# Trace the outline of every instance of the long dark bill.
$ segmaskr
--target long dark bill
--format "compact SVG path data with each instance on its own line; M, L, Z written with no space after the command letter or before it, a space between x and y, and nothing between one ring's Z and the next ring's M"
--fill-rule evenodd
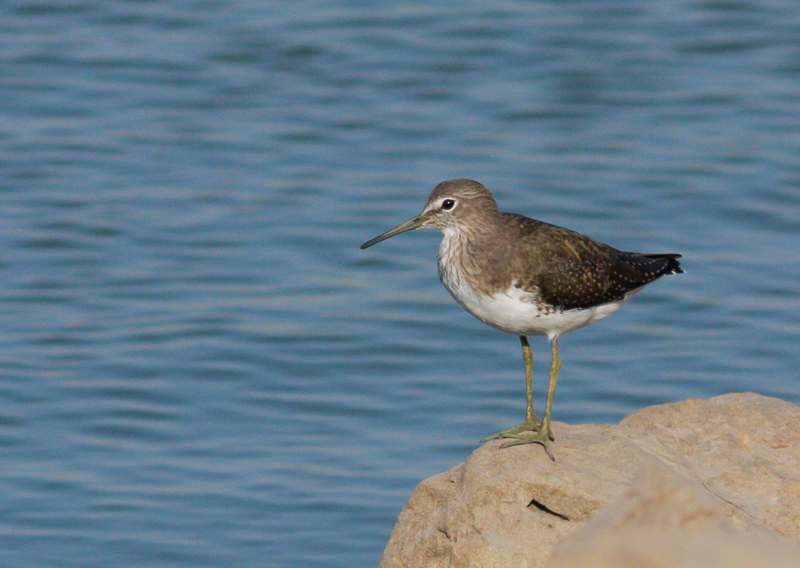
M365 249L377 243L402 233L419 228L424 223L425 219L422 215L419 215L406 222L372 239L364 243L360 248Z

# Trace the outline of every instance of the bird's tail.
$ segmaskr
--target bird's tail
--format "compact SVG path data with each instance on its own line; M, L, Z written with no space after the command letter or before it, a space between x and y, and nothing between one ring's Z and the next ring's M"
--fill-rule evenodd
M642 254L641 256L648 258L666 260L667 264L664 270L663 274L681 274L685 272L681 267L678 259L683 256L680 254L669 253L667 254Z

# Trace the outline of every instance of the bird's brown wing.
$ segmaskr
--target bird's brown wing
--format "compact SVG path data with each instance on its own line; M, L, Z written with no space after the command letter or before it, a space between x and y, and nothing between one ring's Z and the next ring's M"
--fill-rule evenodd
M567 229L520 216L518 222L521 229L525 229L522 239L528 243L529 250L536 250L536 261L528 264L532 267L529 280L522 284L530 289L537 289L540 300L559 309L565 310L587 308L622 299L629 292L647 284L664 275L683 272L677 260L681 256L674 254L656 254L648 255L621 251L589 237Z

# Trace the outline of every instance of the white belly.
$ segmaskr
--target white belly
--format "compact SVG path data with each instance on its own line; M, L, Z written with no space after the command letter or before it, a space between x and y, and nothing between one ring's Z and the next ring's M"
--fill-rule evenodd
M535 295L521 290L512 286L509 290L489 296L477 294L474 290L461 288L448 289L456 300L470 313L485 323L502 331L519 335L544 335L551 339L605 318L613 314L634 295L636 291L630 293L620 300L585 309L560 310L541 306L535 302Z

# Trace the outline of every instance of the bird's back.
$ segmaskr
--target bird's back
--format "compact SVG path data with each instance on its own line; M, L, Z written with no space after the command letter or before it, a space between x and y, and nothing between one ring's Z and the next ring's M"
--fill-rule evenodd
M586 308L620 300L628 293L640 288L664 275L682 273L678 259L680 254L643 254L621 251L597 240L571 230L516 214L502 213L504 225L517 234L508 242L515 243L501 256L503 262L511 264L516 275L517 286L529 290L535 290L542 301L560 310L566 310Z

